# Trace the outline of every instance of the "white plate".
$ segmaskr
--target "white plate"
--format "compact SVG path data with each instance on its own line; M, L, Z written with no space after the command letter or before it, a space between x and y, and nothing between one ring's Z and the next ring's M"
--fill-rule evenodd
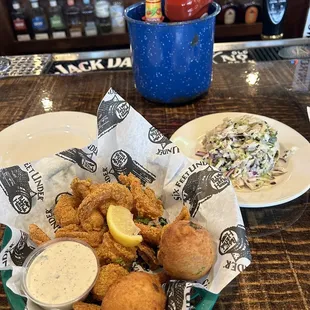
M277 178L277 184L273 186L263 188L256 191L252 191L248 189L236 190L239 204L242 207L256 208L273 206L285 203L298 197L307 191L310 187L310 144L302 135L288 126L282 123L270 118L258 115L243 113L228 112L208 115L201 117L187 123L180 128L172 135L171 139L187 157L198 159L202 158L195 155L196 151L201 149L201 143L205 133L211 130L218 125L222 123L223 119L227 117L237 117L246 114L258 117L268 122L268 124L278 131L278 139L281 151L287 150L294 146L298 148L296 152L290 159L287 167L289 172Z
M69 112L54 112L43 114L28 118L14 124L0 132L0 167L2 168L25 163L25 162L34 161L44 157L52 155L60 151L75 147L80 148L88 145L97 137L97 123L96 116L84 113L67 111Z

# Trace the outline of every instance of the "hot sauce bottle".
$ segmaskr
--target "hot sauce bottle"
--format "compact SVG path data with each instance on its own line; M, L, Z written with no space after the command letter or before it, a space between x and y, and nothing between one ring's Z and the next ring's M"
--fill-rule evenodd
M222 9L217 19L219 24L224 24L228 25L237 23L238 8L237 4L232 0L226 0L224 5L222 5Z
M161 0L146 0L145 3L145 15L142 19L148 22L162 22L164 18L162 12L161 4Z

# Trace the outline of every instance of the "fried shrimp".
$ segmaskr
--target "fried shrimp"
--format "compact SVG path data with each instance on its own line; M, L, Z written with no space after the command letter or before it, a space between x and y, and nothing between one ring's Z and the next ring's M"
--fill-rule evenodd
M77 302L73 304L73 310L100 310L101 307L95 304L90 304L82 302Z
M135 222L135 224L139 229L144 241L153 245L159 246L162 231L162 227L156 227L142 224Z
M85 198L92 192L96 190L99 185L100 184L93 183L90 179L84 180L80 180L79 178L75 177L71 183L71 187L73 194L73 196L80 200L81 201Z
M57 224L58 224L63 227L72 224L79 224L79 220L76 208L78 207L76 199L73 196L69 195L61 195L54 209L54 213Z
M145 243L143 241L142 243L138 245L138 254L145 262L149 267L152 270L156 270L159 266L160 264L157 258L154 250Z
M119 265L115 264L111 264L101 267L99 275L97 280L92 290L92 294L95 300L102 301L108 289L114 284L118 282L121 278L129 273L127 270Z
M163 206L161 200L157 199L153 190L147 187L144 189L142 188L141 181L131 173L127 176L121 174L119 177L120 182L125 185L129 187L132 193L134 201L134 206L136 210L139 217L144 217L148 218L155 219L163 215Z
M82 221L81 220L81 225L84 230L87 231L101 231L103 228L105 224L105 221L103 215L98 210L94 210L91 214L86 220ZM106 228L107 230L107 227Z
M123 185L116 183L107 183L96 186L96 190L93 191L83 200L78 209L78 215L81 222L87 219L92 213L94 211L100 208L100 210L105 216L109 206L112 204L119 205L131 210L133 206L133 198L131 192Z
M116 263L126 267L130 267L132 263L136 258L136 247L126 247L116 242L108 231L103 235L103 239L102 243L96 250L97 255L100 261L101 265L112 263Z
M30 224L29 227L29 234L30 238L35 244L39 246L40 245L50 240L50 239L38 226L34 224Z
M55 238L65 238L63 237L71 238L75 238L83 241L87 243L91 246L93 247L97 247L101 244L102 240L103 232L101 231L95 231L87 232L79 230L78 231L76 225L72 225L73 230L69 230L67 227L63 228L60 228L55 234Z

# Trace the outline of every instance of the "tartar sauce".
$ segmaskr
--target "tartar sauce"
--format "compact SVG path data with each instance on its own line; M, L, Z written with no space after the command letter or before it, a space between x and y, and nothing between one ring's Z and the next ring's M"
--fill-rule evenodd
M66 303L74 300L83 295L93 284L98 272L98 265L96 257L92 250L86 246L80 243L72 241L62 241L50 245L34 259L28 269L26 277L26 285L30 296L39 302L54 305Z

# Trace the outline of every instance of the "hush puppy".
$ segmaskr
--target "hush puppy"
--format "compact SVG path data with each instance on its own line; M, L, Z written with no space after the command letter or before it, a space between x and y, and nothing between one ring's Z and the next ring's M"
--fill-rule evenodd
M212 239L208 231L200 225L187 220L181 220L168 225L164 230L159 247L158 258L164 269L171 278L185 280L196 280L206 275L214 263L215 259L215 250Z

